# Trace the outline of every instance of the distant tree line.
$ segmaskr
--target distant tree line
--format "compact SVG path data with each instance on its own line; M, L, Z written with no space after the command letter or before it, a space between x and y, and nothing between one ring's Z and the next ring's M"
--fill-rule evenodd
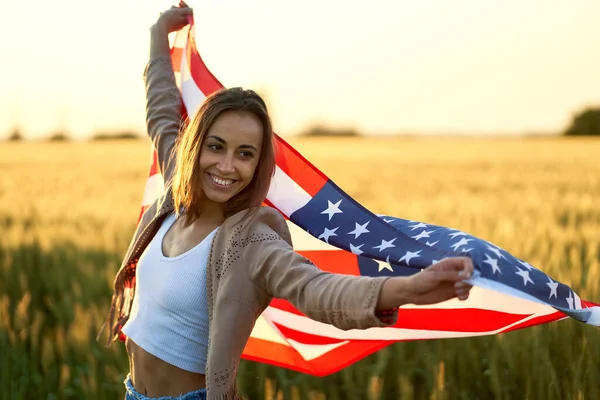
M592 107L583 110L575 114L570 124L562 133L566 136L600 136L600 107ZM314 125L300 133L302 136L315 137L357 137L361 134L354 128L334 128L321 125ZM143 136L133 131L127 130L122 131L108 132L99 132L92 135L90 139L94 141L115 140L124 140L139 139ZM47 135L47 140L57 142L70 140L71 138L65 131L57 131ZM25 139L25 138L20 128L16 127L8 134L7 140L12 141L20 141Z
M93 141L116 140L124 140L139 139L143 136L133 131L118 131L114 132L101 132L93 134L89 139ZM66 131L56 131L47 135L45 139L52 142L57 142L70 141L72 138ZM7 140L15 142L25 140L25 138L22 132L19 128L15 128L8 134Z
M90 140L114 140L139 139L143 137L141 135L133 131L122 131L118 132L114 132L110 133L110 132L97 133L92 136Z
M356 129L352 128L335 128L327 127L320 125L315 125L301 132L301 136L318 137L356 137L360 135Z
M587 108L575 115L571 123L564 133L567 136L600 136L600 108Z

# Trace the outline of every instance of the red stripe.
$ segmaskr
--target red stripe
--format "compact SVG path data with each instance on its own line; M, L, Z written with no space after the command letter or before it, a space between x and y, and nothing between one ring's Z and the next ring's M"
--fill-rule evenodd
M178 47L174 47L171 49L171 53L172 67L175 73L176 72L180 72L181 66L181 59L183 51L184 50Z
M324 376L335 373L351 365L369 355L374 353L390 344L395 343L392 341L366 341L351 341L334 349L323 355L310 361L313 367L313 375L320 376Z
M317 265L321 269L333 273L349 275L360 275L357 257L355 254L342 250L321 251L317 250L305 250L296 252L303 255Z
M297 351L292 348L281 344L254 338L250 338L243 352L242 358L258 362L266 363L277 366L320 377L334 373L377 351L394 342L386 341L353 341L336 348L321 356L307 362Z
M317 345L326 345L339 343L343 341L343 339L333 338L326 336L310 334L299 330L293 329L277 323L273 322L282 334L287 338L301 343Z
M144 213L147 209L150 206L142 206L140 212L139 217L138 215L138 220L137 222L141 221L142 217Z
M265 362L276 366L294 369L301 372L311 373L313 369L311 363L306 361L298 352L291 347L278 343L256 338L250 337L247 342L241 358L259 362Z
M191 28L188 34L187 59L188 66L191 75L199 89L207 96L216 91L224 87L214 76L208 69L199 54L192 34Z
M584 308L588 308L593 307L600 306L600 304L599 303L595 303L590 301L581 300L582 306Z
M491 310L474 308L462 309L410 309L400 308L398 315L398 320L394 327L399 328L421 330L431 330L461 332L486 332L498 330L517 322L529 316L529 314L515 314Z
M533 318L523 322L515 325L503 331L503 332L507 332L525 328L530 327L536 325L543 324L559 320L566 317L566 315L558 311L553 313Z
M284 140L276 135L275 135L277 149L276 154L276 165L309 194L314 197L329 179L324 174L315 167L299 153Z
M460 332L474 332L482 333L499 330L516 323L530 316L530 314L514 314L497 311L474 308L462 309L445 309L427 308L412 309L400 308L398 314L398 319L395 325L387 329L399 328L403 329L437 331ZM280 299L273 299L270 306L296 315L305 316L286 300Z
M153 151L152 162L149 173L149 177L153 176L153 175L161 173L160 172L158 159L158 155L156 150Z

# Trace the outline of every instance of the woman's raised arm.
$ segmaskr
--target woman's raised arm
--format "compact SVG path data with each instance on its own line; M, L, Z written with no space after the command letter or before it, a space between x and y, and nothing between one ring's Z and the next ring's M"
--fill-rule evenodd
M188 22L188 17L192 15L192 10L182 2L179 7L174 7L162 13L155 24L151 27L150 58L144 73L144 77L146 88L146 121L148 133L158 154L159 167L165 181L169 181L172 175L175 163L175 155L174 146L182 124L181 110L182 104L181 96L176 84L171 61L168 38L168 34L184 27Z

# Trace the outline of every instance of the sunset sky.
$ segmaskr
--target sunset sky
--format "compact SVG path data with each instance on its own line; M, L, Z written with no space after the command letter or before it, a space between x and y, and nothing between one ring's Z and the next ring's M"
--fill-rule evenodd
M561 131L568 123L573 113L587 106L600 105L600 0L483 0L307 1L295 2L268 0L188 1L194 7L200 53L216 77L227 86L242 86L263 92L271 109L276 131L285 136L315 124L355 127L362 132L379 134L426 133L511 134ZM27 137L34 138L63 127L69 134L83 138L95 132L129 129L144 133L144 89L141 75L147 60L150 24L173 2L159 0L46 1L35 0L25 3L3 1L0 7L0 48L2 52L0 82L0 138L6 135L18 123Z

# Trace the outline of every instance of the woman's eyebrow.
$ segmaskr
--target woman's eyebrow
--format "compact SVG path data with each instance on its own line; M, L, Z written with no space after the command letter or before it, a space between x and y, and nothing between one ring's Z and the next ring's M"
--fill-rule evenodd
M221 143L222 144L227 144L227 143L223 138L213 135L209 136L208 135L207 139L213 139ZM238 148L243 149L251 149L255 151L258 151L256 147L250 144L244 144L239 146L238 147Z
M211 135L212 136L208 136L207 139L211 139L211 138L216 140L223 144L226 144L226 141L222 138L217 136Z

